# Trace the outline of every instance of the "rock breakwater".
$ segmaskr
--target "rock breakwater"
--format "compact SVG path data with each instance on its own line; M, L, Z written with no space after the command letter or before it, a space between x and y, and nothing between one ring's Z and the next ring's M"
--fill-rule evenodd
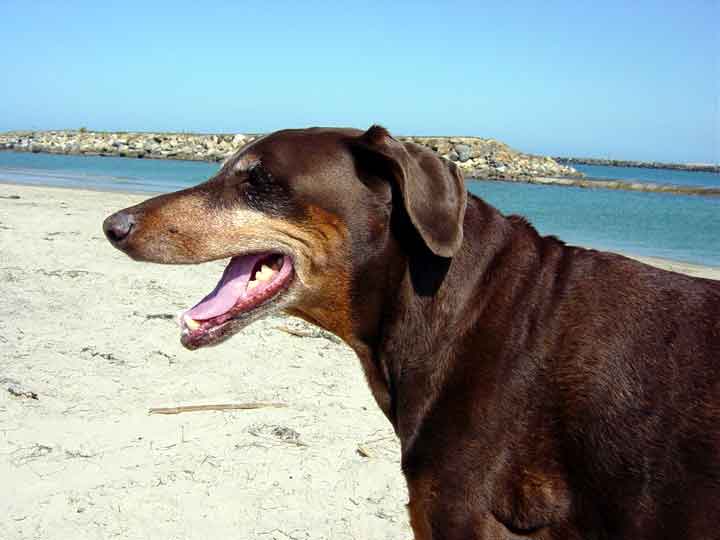
M590 158L562 157L555 157L554 160L559 163L570 166L574 164L580 164L604 166L659 169L682 170L693 172L703 172L720 173L720 164L688 163L669 163L650 161L638 161Z
M539 177L583 178L583 174L571 167L560 164L550 157L522 153L497 140L477 137L400 137L401 140L408 141L430 148L441 156L457 163L468 178L514 181L524 182Z
M54 131L21 131L0 133L0 149L19 151L84 155L115 156L136 158L191 160L217 162L224 160L242 146L260 136L256 134L200 134L180 133L106 132L81 130ZM551 158L521 153L496 140L476 137L397 137L405 141L411 141L429 148L441 156L456 162L467 178L515 181L527 181L539 177L580 178L584 176L571 167L559 164Z

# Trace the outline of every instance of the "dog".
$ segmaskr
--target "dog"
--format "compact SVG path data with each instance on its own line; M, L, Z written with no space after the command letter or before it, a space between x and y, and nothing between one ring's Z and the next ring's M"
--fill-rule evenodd
M228 160L214 177L195 187L157 197L109 216L103 226L110 243L138 261L185 265L231 258L216 288L181 317L181 342L190 349L217 344L256 320L279 309L338 335L356 352L375 400L394 428L401 443L402 469L408 483L410 521L416 539L720 539L720 283L661 270L619 255L566 245L553 236L542 236L522 217L506 216L466 190L460 168L420 146L395 140L383 127L374 126L367 130L319 128L279 131L249 143Z

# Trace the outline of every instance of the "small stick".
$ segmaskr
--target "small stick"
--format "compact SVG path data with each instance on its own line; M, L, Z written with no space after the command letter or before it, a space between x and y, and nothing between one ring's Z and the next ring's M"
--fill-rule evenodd
M276 329L298 337L318 337L307 331L297 330L285 325L282 325L275 327Z
M292 335L303 338L314 338L325 339L335 343L341 343L342 341L339 337L329 332L319 329L304 330L300 329L295 329L285 325L275 326L274 328Z
M284 403L272 402L251 402L249 403L241 403L194 405L182 406L163 408L149 408L149 414L163 414L167 415L187 412L208 411L241 410L245 410L263 408L280 408L288 406Z

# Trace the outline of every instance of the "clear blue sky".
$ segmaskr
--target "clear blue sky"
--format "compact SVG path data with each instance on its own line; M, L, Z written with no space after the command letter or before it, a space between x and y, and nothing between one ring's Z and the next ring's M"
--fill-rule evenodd
M256 132L311 125L367 126L379 122L397 134L465 134L498 138L525 152L671 161L720 161L720 1L676 1L444 2L321 2L303 1L165 2L128 0L121 2L0 0L0 130L87 127L91 129Z

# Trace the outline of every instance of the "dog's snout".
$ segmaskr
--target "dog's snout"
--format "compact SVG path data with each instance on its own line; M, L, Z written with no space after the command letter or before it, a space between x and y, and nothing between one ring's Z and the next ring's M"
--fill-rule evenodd
M135 219L132 214L125 211L120 211L106 218L103 224L103 229L105 234L109 241L115 245L120 246L127 239L135 225Z

